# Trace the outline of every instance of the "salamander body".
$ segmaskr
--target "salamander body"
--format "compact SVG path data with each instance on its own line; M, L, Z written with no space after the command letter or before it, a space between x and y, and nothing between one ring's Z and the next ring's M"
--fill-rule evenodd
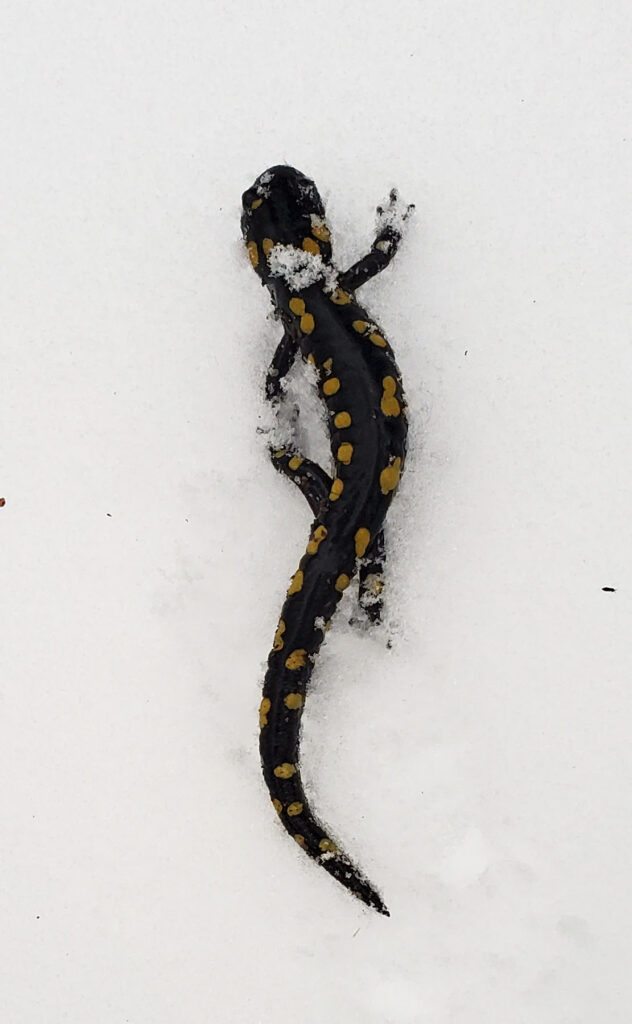
M306 550L290 583L269 657L260 710L260 750L264 777L274 806L285 828L303 850L366 904L388 916L388 912L379 894L337 845L311 811L302 786L299 768L300 722L314 660L342 594L358 573L361 605L368 621L380 621L384 556L383 523L405 463L407 426L406 408L401 378L392 350L380 328L355 298L356 290L388 264L397 250L404 220L412 207L402 208L394 191L386 208L378 208L378 230L370 253L342 274L335 270L322 200L313 182L291 166L270 167L243 196L242 230L253 267L269 291L285 332L271 363L266 382L266 397L276 407L282 400L284 379L298 354L316 369L319 392L327 408L333 467L332 475L300 453L292 441L270 450L274 466L299 486L315 516Z

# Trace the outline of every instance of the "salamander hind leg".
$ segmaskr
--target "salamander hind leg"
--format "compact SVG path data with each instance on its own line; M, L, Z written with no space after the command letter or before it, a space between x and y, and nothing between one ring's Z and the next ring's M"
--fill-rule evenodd
M276 469L297 485L305 497L314 515L319 516L328 501L332 483L330 476L316 463L304 457L292 447L275 448L271 446L270 451L271 460Z
M367 549L363 558L359 560L359 604L371 624L378 624L382 621L385 554L384 532L382 529L375 537Z

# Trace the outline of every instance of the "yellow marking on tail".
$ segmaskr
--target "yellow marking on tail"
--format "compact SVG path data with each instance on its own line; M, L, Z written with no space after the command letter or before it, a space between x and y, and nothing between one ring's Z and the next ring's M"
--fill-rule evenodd
M298 570L293 576L289 587L287 593L288 596L292 595L298 592L302 589L304 580L304 575L302 570Z
M288 656L285 662L286 667L291 670L296 670L305 666L307 658L307 653L305 649L296 649Z

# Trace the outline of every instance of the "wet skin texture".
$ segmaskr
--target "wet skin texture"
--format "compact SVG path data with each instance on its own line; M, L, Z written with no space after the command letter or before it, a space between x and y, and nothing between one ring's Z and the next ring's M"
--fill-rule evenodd
M268 372L265 391L269 402L278 407L284 393L284 378L298 355L316 367L319 393L327 408L334 471L333 476L298 452L293 444L270 450L274 466L296 483L306 498L315 517L305 555L291 581L269 658L260 710L260 750L264 777L280 820L299 846L364 903L388 917L388 911L377 891L345 855L310 810L301 781L299 766L300 721L315 657L344 590L358 572L360 605L369 623L381 620L384 555L383 522L404 467L407 429L406 410L401 378L391 347L378 326L356 300L355 291L391 262L401 239L401 225L411 208L402 208L394 191L385 210L378 207L378 230L370 252L344 273L335 272L322 201L313 182L291 166L276 166L263 173L243 196L242 230L253 267L270 293L284 332ZM274 259L279 253L296 264L307 263L308 277L283 277Z

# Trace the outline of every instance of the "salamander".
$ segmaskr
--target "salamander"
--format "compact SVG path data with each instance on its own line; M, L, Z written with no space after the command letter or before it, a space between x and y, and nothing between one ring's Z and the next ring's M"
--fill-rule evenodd
M381 616L384 558L383 522L402 475L406 454L407 416L401 377L391 346L383 332L357 300L356 291L390 263L399 246L404 221L413 207L403 207L394 189L385 207L378 207L377 232L369 253L342 273L336 270L323 202L313 181L289 165L269 167L243 195L241 227L251 264L271 296L275 312L284 329L266 378L266 398L279 413L286 377L298 355L315 369L319 392L326 407L333 465L331 474L297 450L293 440L270 448L273 465L299 487L315 516L306 550L290 582L269 657L260 707L260 752L264 778L274 807L284 827L304 851L360 900L384 915L390 915L380 895L312 813L302 785L299 764L300 723L314 660L342 595L358 573L360 606L367 621L379 622Z

